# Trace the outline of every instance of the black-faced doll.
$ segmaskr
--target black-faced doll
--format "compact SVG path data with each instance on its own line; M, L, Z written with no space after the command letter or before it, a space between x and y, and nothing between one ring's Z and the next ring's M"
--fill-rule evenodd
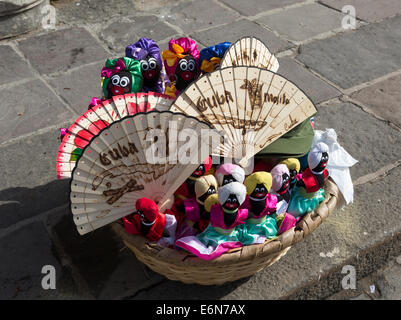
M169 49L162 52L163 60L166 72L168 76L170 84L165 87L165 94L175 98L199 76L199 50L197 44L193 39L186 37L182 37L178 39L172 38L169 42Z
M248 216L248 210L240 208L246 197L246 187L242 184L238 182L233 182L223 186L218 189L218 203L211 206L210 211L210 224L203 232L196 236L190 236L181 238L176 241L176 245L187 250L201 258L207 260L211 260L216 258L231 248L243 246L240 239L240 233L237 228L244 223ZM214 195L211 195L207 200L215 201Z
M141 198L136 201L136 210L134 213L123 218L124 226L127 233L134 234L143 235L148 239L152 241L158 241L162 237L167 235L164 230L166 223L166 218L165 214L161 213L158 208L157 204L152 200L147 198Z
M129 93L136 93L141 91L143 83L143 78L140 67L140 62L131 58L125 57L115 59L107 59L106 63L101 72L102 80L102 86L103 92L105 99L109 99L113 96L117 95L121 95Z
M218 187L217 182L214 176L209 174L201 177L196 180L194 190L195 188L195 198L185 199L183 200L183 204L185 212L186 219L192 221L194 229L200 232L204 231L208 225L210 220L210 210L206 210L204 205L208 197L216 193Z
M222 186L232 182L238 182L243 183L245 178L245 172L243 168L237 165L231 163L227 163L219 166L216 171L215 175L219 184L219 186Z
M320 142L311 149L308 155L308 163L309 167L302 172L302 179L298 181L291 195L291 200L287 211L295 217L299 217L304 215L309 212L313 211L324 199L324 191L323 187L325 182L328 177L328 171L325 169L328 162L329 155L328 154L328 147L325 143Z
M127 46L125 50L127 57L134 59L140 62L140 65L143 78L143 85L142 92L147 92L151 91L159 93L164 93L164 83L162 70L163 66L159 47L155 41L149 38L141 38L135 43Z
M226 51L228 50L232 43L228 42L223 42L216 45L208 47L205 48L200 51L200 68L203 74L204 73L208 73L213 71L219 67Z
M242 242L249 241L248 238L256 242L259 237L274 238L277 234L276 214L277 204L277 196L269 192L272 185L272 174L262 171L253 173L246 178L244 182L247 192L247 197L243 205L244 208L248 209L249 215L243 230L244 230L242 237Z
M293 216L287 213L287 209L290 202L291 197L289 189L289 185L291 181L291 176L290 172L285 164L278 164L271 170L272 180L272 190L274 194L276 194L278 201L277 203L276 220L278 228L278 234L280 234L295 226L296 220Z
M285 164L277 164L270 172L272 176L272 190L276 195L278 200L277 209L277 214L280 214L286 211L287 208L290 201L290 194L289 190L290 178L290 172Z
M290 191L295 187L296 183L300 178L301 180L300 170L301 168L299 160L295 158L289 158L280 162L280 164L285 164L287 167L289 171L290 176L289 189Z

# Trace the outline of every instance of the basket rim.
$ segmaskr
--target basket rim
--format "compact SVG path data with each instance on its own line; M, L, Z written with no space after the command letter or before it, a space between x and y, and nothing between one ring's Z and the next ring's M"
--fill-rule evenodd
M112 229L123 241L128 246L132 249L136 255L152 256L153 259L157 259L163 263L192 267L205 267L213 265L220 265L231 264L234 262L252 260L258 257L268 257L276 254L288 248L301 241L316 229L327 217L332 212L344 201L342 195L337 186L330 177L326 182L324 187L325 193L325 199L315 210L307 214L299 221L295 227L285 232L273 239L267 240L261 244L255 244L243 246L239 248L232 249L213 260L204 260L184 250L178 250L173 248L163 247L139 235L134 235L126 233L122 224L115 222L111 225Z

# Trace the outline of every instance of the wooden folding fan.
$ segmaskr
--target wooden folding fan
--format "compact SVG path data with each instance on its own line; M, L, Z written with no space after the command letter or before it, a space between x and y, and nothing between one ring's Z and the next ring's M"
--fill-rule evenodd
M212 130L209 124L202 122L195 118L180 113L151 111L125 117L113 123L94 136L83 150L72 174L70 200L74 221L80 234L84 234L121 218L135 211L135 204L137 199L144 197L150 198L156 202L161 212L170 204L173 194L178 188L209 154L211 150L204 147L209 144L210 137L217 134L216 130ZM205 152L198 152L202 147Z
M128 115L132 115L137 113L155 109L161 111L168 110L172 102L172 98L163 94L151 92L147 93L139 93L113 96L113 98L105 101L93 107L87 111L74 122L69 128L60 145L57 160L57 173L58 179L69 178L77 160L80 156L84 147L88 144L91 139L103 129L113 123Z
M255 67L227 67L213 71L203 76L189 86L172 104L170 110L174 112L181 112L195 117L212 125L225 136L225 142L214 151L213 155L221 156L236 159L237 163L246 166L249 159L262 149L299 124L316 113L316 109L312 101L293 83L282 76L268 70Z
M226 52L221 63L220 68L235 66L253 66L258 67L269 70L273 72L277 72L279 65L277 58L272 54L264 43L260 40L252 36L248 36L240 39L233 43L230 47Z

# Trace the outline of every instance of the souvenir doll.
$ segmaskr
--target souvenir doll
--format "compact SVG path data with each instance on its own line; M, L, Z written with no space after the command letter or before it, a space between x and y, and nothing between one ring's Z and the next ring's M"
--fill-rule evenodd
M139 61L133 59L128 57L121 57L123 58L112 59L107 59L105 66L102 68L101 75L103 77L102 84L103 93L106 100L115 95L121 95L129 93L136 93L141 91L143 83L143 78Z
M196 198L195 189L195 184L198 179L204 175L208 173L212 166L212 159L209 155L209 157L205 159L203 163L198 166L198 167L174 193L174 202L171 209L175 216L177 221L177 237L183 236L190 235L194 234L193 226L188 224L185 218L185 213L184 200Z
M277 198L274 194L270 194L269 191L272 185L272 175L267 172L254 172L245 179L244 185L246 185L247 197L242 207L248 209L249 214L246 223L242 228L241 239L242 243L250 241L247 238L274 238L277 234L276 214Z
M232 182L238 182L243 183L243 182L245 178L245 173L244 169L237 165L229 163L227 163L219 166L215 173L219 186L222 186Z
M166 215L160 212L157 205L153 200L146 198L141 198L136 201L136 211L133 213L123 218L124 226L127 233L143 235L148 239L156 242L164 236L171 236L165 231L166 223Z
M166 85L165 94L176 98L179 94L182 91L199 76L199 51L195 41L193 39L186 37L182 37L177 39L172 38L169 42L169 49L162 52L163 61L168 78L171 85Z
M325 143L321 142L313 146L308 155L308 167L302 173L302 179L298 181L291 195L291 199L287 212L297 218L305 214L314 210L324 199L324 191L323 187L328 175L327 169L325 169L328 162L329 155L328 154L328 147Z
M290 200L289 184L290 180L290 172L285 164L278 164L271 170L272 180L272 185L271 189L277 197L278 201L277 208L277 214L280 214L286 211Z
M295 226L296 220L294 217L286 212L290 199L289 183L291 178L289 177L291 176L290 172L285 164L278 164L271 170L272 180L272 189L278 200L277 207L277 215L276 220L278 228L278 234L280 234Z
M290 191L294 188L298 179L301 179L302 175L299 173L301 168L299 160L295 158L289 158L280 162L280 164L283 164L287 166L290 175L289 188Z
M205 48L200 51L200 68L203 73L208 73L213 71L219 67L226 51L227 51L231 44L230 42L224 42L216 45Z
M242 184L238 182L233 182L223 186L218 189L218 204L211 205L210 214L210 223L206 229L198 235L181 238L176 241L177 246L185 249L203 259L207 260L211 260L216 258L231 248L239 247L243 245L240 240L240 234L236 227L244 223L248 216L248 210L239 208L246 198L246 187ZM207 200L215 201L215 199L212 194Z
M162 65L161 55L159 47L154 40L147 38L141 38L135 43L127 46L125 50L127 57L140 61L140 65L143 78L143 86L142 91L145 92L154 91L152 92L163 93L164 91L164 83L162 75L163 63Z
M196 180L194 190L195 188L195 198L185 199L183 200L183 204L185 212L185 218L193 223L193 227L198 233L204 231L209 224L210 216L210 210L206 210L204 206L206 199L211 195L217 193L217 181L213 175L205 175Z

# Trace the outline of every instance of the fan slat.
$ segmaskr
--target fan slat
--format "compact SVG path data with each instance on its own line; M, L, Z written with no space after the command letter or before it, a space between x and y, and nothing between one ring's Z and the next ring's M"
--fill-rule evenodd
M239 119L240 118L238 106L238 94L236 89L234 73L232 69L221 69L220 72L222 88L223 88L226 96L225 102L227 103L228 108L225 110L223 106L223 112L226 119L226 123L232 122L235 118ZM241 141L241 133L234 127L230 126L232 135L226 133L226 138L227 148L223 149L226 155L231 153L236 142Z
M250 66L258 66L260 54L256 54L255 56L255 52L260 52L261 50L261 42L256 39L257 38L252 38L251 40L252 44L251 51L250 50L251 58L250 56L251 62ZM266 47L264 46L263 46L264 48Z

